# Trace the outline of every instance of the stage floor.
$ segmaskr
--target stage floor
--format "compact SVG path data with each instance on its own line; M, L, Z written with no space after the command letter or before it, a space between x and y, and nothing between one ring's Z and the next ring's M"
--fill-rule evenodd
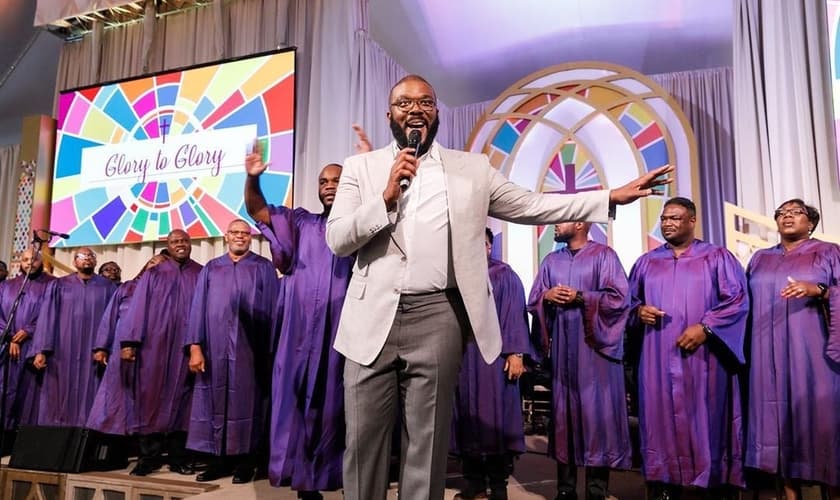
M514 473L510 480L508 491L510 500L524 500L553 499L556 493L556 463L545 455L546 436L527 436L526 440L529 452L524 454L516 461ZM295 492L289 488L273 488L266 479L243 485L233 485L229 477L212 482L220 488L189 498L199 500L295 500L297 497ZM644 500L645 496L643 479L638 471L621 471L612 473L610 479L610 489L615 498L623 500ZM461 476L456 462L451 461L445 500L452 500L462 484ZM191 481L192 477L171 473L167 469L146 476L150 479L160 479L182 481ZM752 500L775 500L775 493L768 491L755 496L751 493L745 493L742 498ZM683 496L683 500L700 500L704 497L696 492L687 491ZM343 495L339 492L325 492L323 496L327 500L341 500ZM388 500L397 498L395 483L388 493ZM579 474L579 494L582 499L583 470ZM809 493L803 496L803 500L818 500L819 497ZM131 463L128 469L113 472L127 475L133 464ZM8 457L4 457L1 463L8 464Z

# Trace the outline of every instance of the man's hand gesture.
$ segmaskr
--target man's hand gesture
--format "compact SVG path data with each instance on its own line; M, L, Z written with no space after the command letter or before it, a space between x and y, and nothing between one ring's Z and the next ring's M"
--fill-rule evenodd
M255 140L252 152L246 155L245 164L246 173L250 176L257 177L261 175L267 168L270 164L263 163L262 156L262 146L259 140Z
M628 204L640 198L649 196L653 194L662 194L659 190L654 189L654 188L672 183L674 178L668 177L658 178L675 170L673 165L665 165L654 170L618 188L610 190L609 200L611 204L620 205Z

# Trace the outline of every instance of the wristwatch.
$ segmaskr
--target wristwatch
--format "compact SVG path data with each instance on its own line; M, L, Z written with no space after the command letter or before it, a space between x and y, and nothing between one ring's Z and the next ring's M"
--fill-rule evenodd
M577 304L584 304L584 301L583 292L579 290L576 293L574 301Z
M711 328L706 325L701 323L703 330L707 337L711 337L714 336L714 333Z
M815 285L819 288L820 292L819 298L821 299L825 298L826 295L828 291L828 287L826 284L822 283L818 283Z

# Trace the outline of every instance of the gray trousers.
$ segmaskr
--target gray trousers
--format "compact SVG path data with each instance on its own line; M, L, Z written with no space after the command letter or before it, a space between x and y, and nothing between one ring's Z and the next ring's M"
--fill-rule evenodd
M442 292L420 295L405 295L401 297L394 322L382 351L372 364L364 366L347 359L344 371L346 443L343 466L344 498L348 500L379 500L386 499L392 432L398 403L402 411L402 427L399 500L439 500L444 496L453 396L463 353L465 338L469 323L460 295L455 289Z

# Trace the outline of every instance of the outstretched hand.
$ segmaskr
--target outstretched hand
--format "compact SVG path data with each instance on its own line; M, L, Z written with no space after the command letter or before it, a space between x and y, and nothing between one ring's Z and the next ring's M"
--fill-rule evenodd
M252 152L246 155L245 160L245 165L246 173L250 176L257 177L263 173L267 168L270 165L262 162L262 146L259 140L255 140L253 147Z
M373 148L369 138L366 132L361 125L353 123L351 127L356 134L359 142L355 143L355 150L357 154L367 153L373 150Z
M653 188L673 183L673 177L659 177L674 171L674 165L665 165L654 170L620 187L610 191L610 204L621 205L628 204L640 198L649 196L653 194L662 194L662 191Z

